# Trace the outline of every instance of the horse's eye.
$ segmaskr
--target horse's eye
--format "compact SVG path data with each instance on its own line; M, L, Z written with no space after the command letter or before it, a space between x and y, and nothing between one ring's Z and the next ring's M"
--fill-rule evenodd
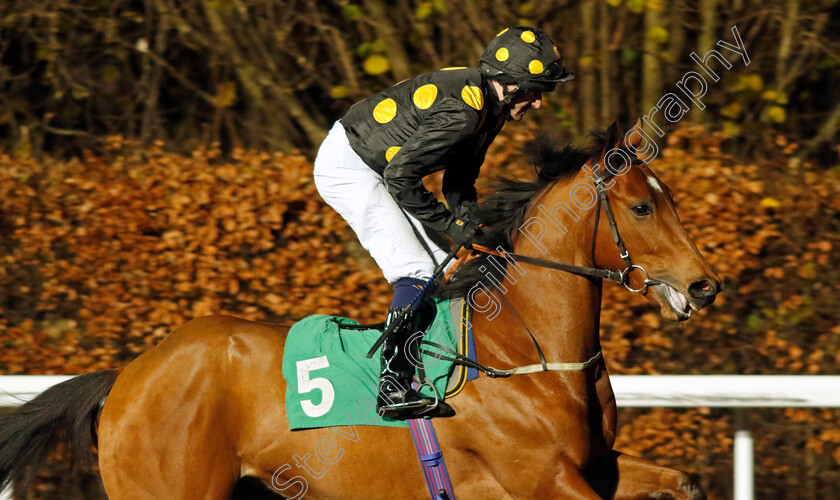
M635 216L645 216L651 214L652 210L650 206L646 203L639 203L631 208Z

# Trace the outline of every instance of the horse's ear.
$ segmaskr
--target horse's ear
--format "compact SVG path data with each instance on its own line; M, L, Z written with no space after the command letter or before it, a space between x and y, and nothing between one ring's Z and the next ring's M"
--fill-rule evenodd
M635 130L640 131L638 132L629 134L629 142L625 145L635 151L638 147L641 142L642 138L641 131L643 126L643 122L641 118L638 118L636 123L633 128L629 129L632 131Z
M604 147L604 151L607 151L615 147L619 146L619 140L618 127L617 122L614 121L609 127L606 132Z

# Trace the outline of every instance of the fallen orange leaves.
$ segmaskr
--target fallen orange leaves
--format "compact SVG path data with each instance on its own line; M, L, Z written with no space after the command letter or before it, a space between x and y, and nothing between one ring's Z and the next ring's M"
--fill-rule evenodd
M225 161L217 150L199 149L189 157L165 153L160 145L133 154L115 143L111 160L91 155L70 161L0 158L0 373L77 373L123 365L161 340L171 329L199 315L223 313L263 321L291 322L311 313L345 314L364 322L381 321L392 291L342 218L322 202L311 180L312 164L300 155L238 150ZM611 373L837 373L840 360L840 314L836 306L840 269L836 249L840 243L840 174L804 166L793 172L783 162L748 162L721 153L725 136L691 126L673 133L653 169L675 194L680 215L698 247L727 282L723 298L679 326L662 321L644 298L606 284L601 325L605 359ZM697 463L705 475L718 467L725 476L732 464L720 459L731 451L731 421L721 410L626 412L633 420L620 428L618 446L663 463ZM493 175L529 176L533 168L517 159L516 151L526 137L517 131L500 135L487 159L477 188L486 197ZM762 416L812 429L826 426L838 417L837 411L762 412ZM781 471L788 448L778 445L786 432L769 427L756 451ZM826 460L840 463L840 440L834 432L800 440ZM440 189L440 176L428 179L431 189Z

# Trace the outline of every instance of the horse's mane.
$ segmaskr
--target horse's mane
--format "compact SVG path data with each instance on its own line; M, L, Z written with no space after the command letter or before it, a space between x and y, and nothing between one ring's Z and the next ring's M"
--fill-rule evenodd
M588 143L585 147L578 147L567 143L563 145L545 135L540 135L525 145L523 150L529 162L535 166L536 178L529 180L516 180L508 178L499 178L495 185L494 193L482 203L477 212L477 218L490 229L484 233L483 242L495 249L499 245L507 249L512 250L512 236L519 230L530 202L541 192L555 183L573 177L590 157L599 156L604 149L607 138L607 131L600 129L590 132ZM482 254L461 264L437 292L438 296L447 298L464 297L475 284L480 281L490 290L496 287L494 280L487 279L481 269L493 270L495 266L487 265L491 256ZM495 259L503 267L506 263L503 259ZM498 272L493 272L497 279L502 279Z

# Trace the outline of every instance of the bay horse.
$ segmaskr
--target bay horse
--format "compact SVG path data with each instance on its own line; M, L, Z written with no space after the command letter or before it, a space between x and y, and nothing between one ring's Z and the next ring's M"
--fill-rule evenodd
M287 498L334 499L428 499L427 487L407 428L356 426L290 432L284 406L286 385L280 370L288 327L222 316L193 319L122 369L89 373L54 387L0 420L0 480L23 487L54 442L65 438L81 460L92 460L91 429L98 443L100 473L110 500L228 500L239 478L255 477ZM524 274L510 272L506 282L488 283L474 299L478 306L504 298L506 304L493 318L476 312L472 320L478 361L495 367L534 364L535 353L525 329L538 338L548 362L580 362L595 358L596 362L581 370L541 372L502 379L480 377L468 384L452 403L458 415L434 423L458 499L568 499L706 498L696 477L612 450L616 435L616 404L598 338L603 279L518 263ZM641 138L621 144L615 123L608 131L596 134L588 150L542 144L533 157L540 170L535 182L508 182L484 204L483 214L494 234L519 254L582 267L621 271L621 282L659 305L661 316L680 321L713 302L722 282L702 257L678 219L669 189L633 154ZM442 293L464 293L478 285L483 255L458 269ZM603 166L611 148L633 161L623 172L608 173ZM597 224L602 210L592 208L603 195L609 223ZM617 248L612 223L620 232L621 253ZM594 191L597 182L608 189Z

